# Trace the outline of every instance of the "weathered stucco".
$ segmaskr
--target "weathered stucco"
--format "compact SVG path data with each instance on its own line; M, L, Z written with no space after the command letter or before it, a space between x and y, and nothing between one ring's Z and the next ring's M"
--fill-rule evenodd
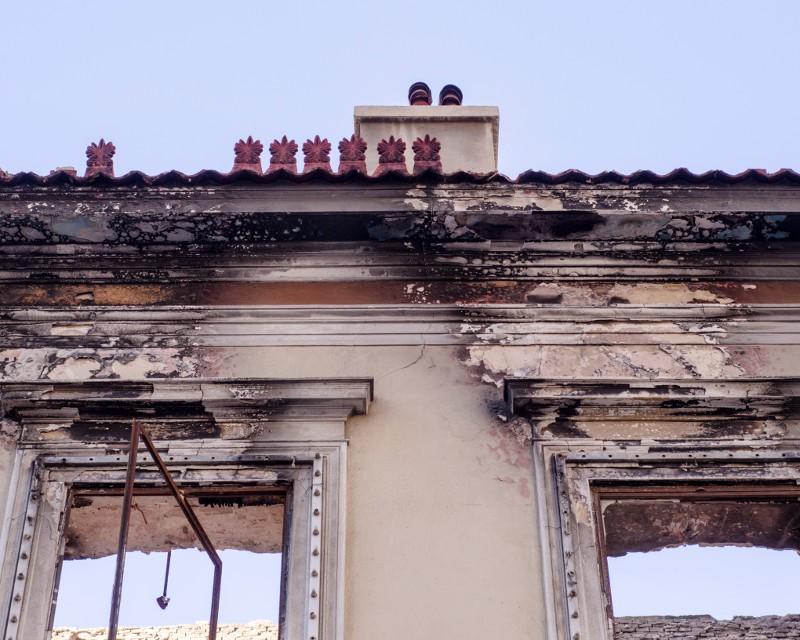
M0 499L9 506L0 544L4 557L0 601L9 612L23 531L14 522L29 506L27 480L38 451L120 455L131 410L148 422L161 446L201 456L207 446L222 446L229 455L249 448L347 442L341 497L343 520L341 612L322 640L497 637L572 640L607 640L602 573L589 574L563 532L596 546L596 506L582 476L558 478L562 455L608 453L617 460L706 450L772 454L797 448L796 387L774 381L800 373L798 237L800 233L800 188L792 183L621 184L508 182L500 179L270 180L250 176L215 185L174 176L150 184L134 176L126 183L22 180L0 184L0 399L4 405L0 447ZM169 386L125 386L121 382L316 379L323 388L343 379L372 380L373 402L345 412L335 399L253 395L243 386L221 400L209 383L173 399ZM646 546L648 516L635 504ZM47 522L59 526L56 507Z

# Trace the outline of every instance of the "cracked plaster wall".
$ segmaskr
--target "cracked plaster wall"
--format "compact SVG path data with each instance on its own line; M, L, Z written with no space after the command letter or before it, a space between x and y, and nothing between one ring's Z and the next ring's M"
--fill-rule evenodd
M212 361L215 356L197 354L185 349L44 349L31 348L0 350L0 378L6 381L48 379L60 381L94 379L131 379L173 377L196 377L201 370L201 363Z
M499 392L504 377L691 379L797 375L800 345L783 319L763 334L749 335L744 325L750 303L800 300L792 279L776 280L771 260L794 260L775 252L760 262L724 243L786 239L798 226L782 212L797 209L793 198L776 199L765 214L762 193L736 192L738 212L729 212L731 193L693 188L691 199L677 189L563 189L493 186L466 188L396 188L381 201L366 189L341 189L338 201L325 189L311 191L300 204L295 191L278 189L266 199L246 189L213 201L213 192L165 191L145 203L130 193L120 200L0 203L0 243L95 243L99 255L112 246L203 241L209 244L324 240L395 241L403 246L370 258L369 250L331 277L348 248L323 259L262 255L247 243L234 257L191 252L123 270L114 261L75 267L68 256L56 278L46 275L56 266L35 263L41 281L9 284L5 292L20 306L61 304L81 312L83 321L51 324L31 314L27 334L9 328L0 355L0 376L5 380L138 379L168 377L374 377L376 397L369 414L348 420L346 637L352 640L446 637L543 637L546 606L532 483L529 422L509 415ZM168 330L144 322L101 326L89 315L96 305L379 304L537 305L534 315L559 308L572 322L528 324L512 318L482 322L471 317L454 326L421 322L419 332L380 336L383 325L364 320L361 333L341 333L311 324L312 346L291 346L300 334L261 334L263 319L225 335L222 323L199 330L200 311ZM10 435L0 439L0 499L7 496L13 453ZM473 241L463 254L450 247L431 247L426 263L405 264L424 242ZM665 314L670 307L709 309L710 320L673 320ZM643 325L624 305L664 308L665 317ZM620 316L594 318L585 308L607 309L620 306ZM235 272L242 257L258 266ZM190 270L198 281L179 281Z
M368 416L355 416L348 421L348 491L346 637L356 640L380 636L389 639L446 636L469 638L494 636L533 637L542 624L543 606L541 584L529 578L540 571L530 490L531 460L527 442L510 431L499 416L498 395L493 387L477 384L459 360L457 348L417 347L335 347L240 350L226 359L225 375L259 375L283 377L367 375L375 378L376 395Z
M19 350L3 353L12 364L5 376L68 379L124 377L133 379L165 376L308 377L374 376L376 397L368 416L351 418L348 424L347 636L356 640L381 634L388 639L449 633L469 638L498 634L532 636L543 628L544 602L540 583L530 578L541 573L533 508L529 424L507 415L499 390L504 376L569 377L739 377L754 370L745 357L753 352L714 345L686 325L672 328L691 339L691 344L571 345L504 344L502 331L489 341L465 346L277 347L112 350ZM783 354L785 367L792 368L784 347L774 348L773 357ZM766 359L762 348L756 363L763 373ZM418 612L411 622L401 612L410 610ZM779 360L773 360L772 371L780 370ZM396 636L386 629L403 629Z
M189 347L182 349L14 349L0 353L5 379L54 379L180 377L375 377L376 398L369 415L348 421L347 608L347 637L359 640L381 635L389 640L447 634L470 638L498 635L532 637L544 628L544 596L541 583L530 576L541 575L529 444L531 425L508 415L499 391L504 376L688 378L770 375L796 371L797 347L782 345L723 345L726 333L715 324L664 322L661 334L639 336L634 344L591 344L591 333L579 334L574 344L529 344L537 339L512 323L481 326L480 335L472 334L469 323L454 330L471 344L456 345L269 347ZM670 303L683 302L698 293L685 287L665 290ZM0 464L10 464L10 451L2 450ZM411 622L402 612L416 611ZM71 336L78 343L83 334Z

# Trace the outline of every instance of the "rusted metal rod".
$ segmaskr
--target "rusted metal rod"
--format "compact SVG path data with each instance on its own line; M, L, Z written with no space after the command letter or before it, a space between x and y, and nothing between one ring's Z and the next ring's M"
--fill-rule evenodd
M129 523L136 469L139 441L142 440L165 481L169 489L198 538L214 566L214 574L208 640L216 640L221 591L222 561L183 492L174 481L148 433L140 424L138 420L134 420L132 426L121 523L114 588L112 594L112 602L108 635L108 640L116 640L127 542Z
M121 600L127 541L132 499L135 478L140 431L140 426L137 420L134 420L132 425L128 460L124 492L123 504L117 555L114 588L113 586L108 635L108 640L116 640Z
M215 548L188 502L184 494L173 480L167 468L150 437L145 430L141 427L140 435L175 499L189 522L214 566L214 575L212 593L212 602L209 623L209 640L215 640L217 628L221 590L222 562L217 553Z

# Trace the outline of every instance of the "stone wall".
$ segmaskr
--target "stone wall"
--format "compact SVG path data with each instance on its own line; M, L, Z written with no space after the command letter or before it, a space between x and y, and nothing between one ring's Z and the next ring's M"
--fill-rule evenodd
M719 620L707 615L676 617L659 616L641 617L615 617L615 640L653 640L657 639L684 640L692 640L710 638L717 640L764 640L800 638L800 615L749 617L743 616L735 617L731 620Z
M208 640L208 623L184 624L183 625L152 627L120 627L117 636L118 640ZM269 621L261 620L245 624L224 624L218 625L217 640L278 640L278 625ZM63 628L54 629L51 640L107 640L107 629L101 627L82 630Z

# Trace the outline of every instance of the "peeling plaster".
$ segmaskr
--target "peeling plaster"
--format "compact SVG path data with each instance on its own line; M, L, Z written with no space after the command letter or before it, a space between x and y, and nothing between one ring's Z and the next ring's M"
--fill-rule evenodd
M412 189L407 192L407 197L403 202L417 211L428 211L429 209L428 195L424 190Z
M167 348L143 352L129 349L80 349L74 350L28 349L0 350L0 377L6 381L39 379L68 380L113 378L190 377L197 375L201 359L185 350Z
M50 367L47 372L46 377L55 380L74 380L89 379L94 377L96 373L102 369L102 364L93 358L84 356L76 357L65 357L59 362Z
M498 345L486 346L467 346L462 361L482 381L495 385L505 377L552 377L556 378L585 377L641 377L645 378L718 377L737 377L743 374L743 368L733 362L729 353L715 345L702 344L702 338L697 338L701 344L675 345L669 344L620 346L533 346L519 347Z
M74 336L87 335L94 325L89 323L83 324L76 323L74 324L52 324L50 331L50 335L57 336Z
M717 304L732 304L733 299L719 296L709 291L698 289L693 289L685 283L639 283L633 284L617 283L609 290L609 295L630 304L684 304L700 302L705 302Z

